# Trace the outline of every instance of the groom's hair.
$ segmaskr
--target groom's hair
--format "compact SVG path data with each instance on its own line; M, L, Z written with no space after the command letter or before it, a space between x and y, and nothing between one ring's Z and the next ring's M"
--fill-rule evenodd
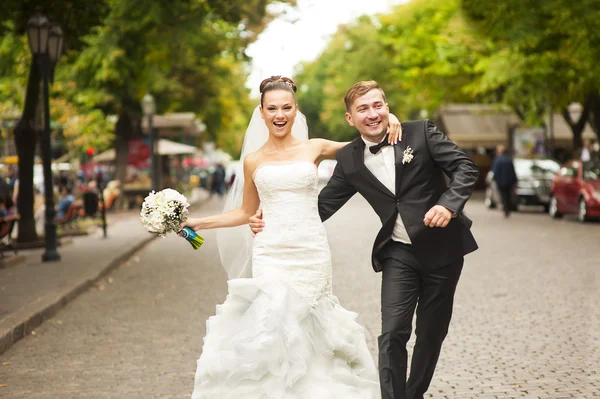
M356 83L350 88L346 94L344 99L346 107L347 112L351 112L351 107L356 98L360 97L364 95L370 91L374 89L379 89L383 97L384 102L387 102L386 97L384 92L377 82L373 80L368 81L360 81Z
M297 89L295 82L292 79L278 75L268 78L263 80L260 85L259 89L261 96L261 108L263 104L264 94L269 91L279 90L283 90L291 92L295 98L295 93Z

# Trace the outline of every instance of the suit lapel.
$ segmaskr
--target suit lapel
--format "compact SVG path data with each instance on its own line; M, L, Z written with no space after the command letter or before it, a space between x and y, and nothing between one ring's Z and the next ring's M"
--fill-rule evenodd
M406 148L406 143L407 139L405 134L402 139L398 144L394 146L395 158L395 164L396 172L395 177L396 197L400 196L403 179L402 175L405 168L403 167L405 166L402 162L403 155Z
M354 159L354 163L358 172L369 182L376 188L381 191L390 196L394 197L394 193L391 193L388 188L375 177L369 170L366 166L364 162L364 157L365 145L362 139L359 138L354 145L354 150L353 155Z

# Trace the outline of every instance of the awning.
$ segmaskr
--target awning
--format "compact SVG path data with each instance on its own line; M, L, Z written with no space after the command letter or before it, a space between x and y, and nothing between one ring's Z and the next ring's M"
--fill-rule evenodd
M512 127L522 126L522 123L518 117L511 109L501 105L475 104L449 104L439 108L439 117L437 121L440 127L449 138L462 148L467 149L473 149L479 147L492 148L500 144L507 144L509 139L509 132ZM555 146L568 147L572 145L573 135L571 130L560 113L553 113L553 137ZM587 122L582 137L593 139L595 134ZM581 106L573 103L568 109L575 115Z
M198 119L194 113L188 112L186 113L172 113L160 115L154 115L152 121L153 128L159 130L162 137L179 137L183 131L186 135L199 136L205 132L206 128L205 124ZM148 123L148 118L143 117L141 121L143 131L147 133Z
M157 145L157 151L159 155L174 155L193 154L201 152L199 148L189 145L183 144L168 140L164 139L159 139Z
M67 163L71 161L72 159L77 158L68 152L57 158L53 160L52 159L52 163Z
M450 104L441 107L439 111L439 118L438 122L441 128L448 136L453 141L459 146L464 149L475 148L479 146L488 147L494 147L499 144L505 144L508 139L509 130L511 126L517 126L520 122L519 118L507 107L500 105L472 104Z
M115 149L113 148L94 156L92 159L92 162L109 162L114 160L115 158Z
M201 150L196 147L189 145L179 143L164 139L159 139L157 143L157 153L160 155L173 155L196 154L200 154ZM110 162L115 160L115 149L113 148L97 155L92 158L92 162Z

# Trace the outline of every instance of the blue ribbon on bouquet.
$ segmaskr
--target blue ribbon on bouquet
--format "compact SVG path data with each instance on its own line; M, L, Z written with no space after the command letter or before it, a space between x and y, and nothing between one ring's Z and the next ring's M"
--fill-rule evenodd
M199 235L193 230L190 228L186 226L180 232L179 230L179 235L187 240L191 244L194 249L195 250L196 250L202 246L204 242L204 238Z

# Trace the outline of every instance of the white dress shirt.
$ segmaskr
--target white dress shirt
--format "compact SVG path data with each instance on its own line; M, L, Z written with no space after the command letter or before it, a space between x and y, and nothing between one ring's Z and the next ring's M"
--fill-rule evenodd
M589 149L588 149L584 147L582 150L581 155L581 161L583 162L587 162L591 160L591 155Z
M372 154L369 149L372 146L379 144L370 142L362 138L365 144L364 157L364 163L367 168L391 193L395 195L396 170L395 169L395 153L392 145L384 146L377 154ZM400 214L398 214L392 235L392 240L408 244L411 244L411 241L401 218Z

